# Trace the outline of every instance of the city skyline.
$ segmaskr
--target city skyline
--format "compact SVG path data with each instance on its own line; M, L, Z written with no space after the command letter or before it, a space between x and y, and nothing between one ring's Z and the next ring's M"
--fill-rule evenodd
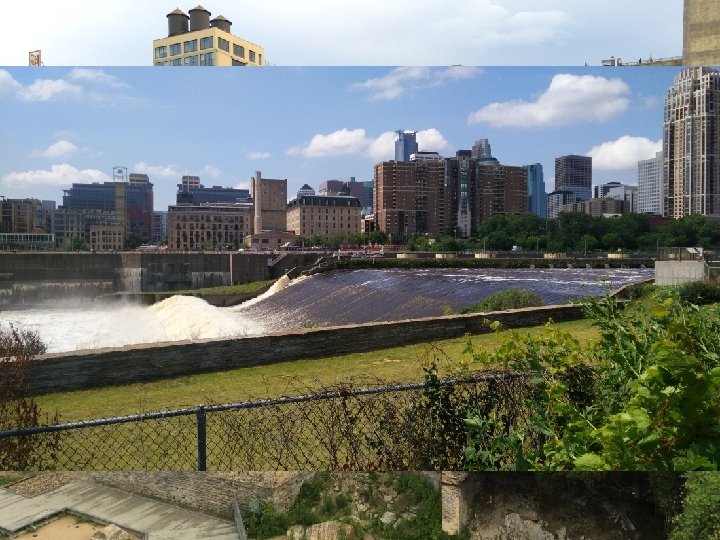
M449 158L459 149L470 149L477 139L488 138L494 155L505 165L543 164L548 192L552 191L555 157L571 154L592 155L594 185L614 180L636 185L638 160L652 158L661 147L664 97L680 68L672 67L643 70L612 68L503 67L397 68L339 68L275 68L271 70L160 70L149 68L46 68L43 72L27 68L0 69L0 114L9 119L0 131L0 195L10 198L34 197L59 201L72 182L111 181L114 166L123 165L131 172L148 174L155 187L155 209L162 210L174 203L176 188L183 174L198 175L205 186L247 187L255 169L272 178L287 178L289 199L306 183L316 189L322 180L353 176L359 181L372 180L374 163L393 158L396 129L417 131L420 150L436 151Z
M202 4L215 16L222 14L233 22L233 33L265 48L267 62L276 65L596 65L613 54L629 61L682 55L683 0L669 0L659 10L657 2L646 0L627 2L616 0L458 0L450 5L439 0L399 0L387 5L350 0L340 3L330 0L299 2L292 0L269 0L244 7L229 0L212 0ZM152 40L166 35L168 13L178 7L187 13L196 3L181 4L135 0L108 0L104 2L37 0L31 21L24 5L13 2L4 7L0 65L28 65L28 52L41 49L46 66L150 65Z

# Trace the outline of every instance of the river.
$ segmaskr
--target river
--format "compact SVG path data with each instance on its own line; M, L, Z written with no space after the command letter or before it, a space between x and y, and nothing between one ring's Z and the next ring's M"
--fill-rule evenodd
M541 295L548 304L566 302L573 298L603 295L625 284L653 278L653 269L472 269L372 270L334 271L288 282L284 280L263 296L235 307L216 308L197 298L175 296L152 306L89 303L81 306L65 307L57 305L5 310L1 314L3 323L37 331L51 352L58 352L166 341L208 339L255 335L284 330L434 316L457 312L494 292L510 288L529 288Z

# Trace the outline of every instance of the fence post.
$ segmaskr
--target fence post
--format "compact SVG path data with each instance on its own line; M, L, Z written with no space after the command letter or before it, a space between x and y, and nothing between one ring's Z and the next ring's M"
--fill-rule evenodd
M198 458L197 471L207 471L207 465L206 426L206 410L202 406L197 409L196 417L197 415L197 456Z

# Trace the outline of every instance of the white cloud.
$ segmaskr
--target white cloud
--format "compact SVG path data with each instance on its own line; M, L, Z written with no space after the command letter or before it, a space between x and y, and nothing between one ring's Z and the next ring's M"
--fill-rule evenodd
M479 67L452 66L444 69L434 69L427 67L401 67L395 68L389 73L383 77L370 79L351 85L351 89L368 91L370 101L392 100L398 98L404 94L409 86L417 87L442 85L445 81L472 78L483 72Z
M631 88L621 79L609 79L599 76L564 74L559 74L554 76L548 88L536 99L530 102L521 100L492 103L469 114L468 124L485 123L498 127L522 127L559 126L584 121L603 121L618 115L625 111L629 104L628 94Z
M47 101L59 96L66 95L74 97L80 96L82 92L81 87L72 84L64 80L39 79L30 85L20 88L17 94L18 98L24 101Z
M78 153L79 149L75 144L65 140L60 140L50 145L46 150L37 150L33 152L33 155L39 156L55 160L68 158Z
M242 182L237 183L233 186L235 190L236 189L247 189L249 190L251 186L250 187L251 182L249 181L244 181Z
M592 148L586 155L593 157L593 168L608 170L632 170L636 168L638 161L653 158L657 152L662 151L662 139L653 141L645 137L637 137L625 135L614 141L605 142Z
M353 84L351 88L368 90L371 94L370 99L374 101L379 100L391 100L400 97L405 91L405 86L409 81L426 80L430 78L431 69L427 67L399 67L394 69L386 76L379 78L372 78L360 83Z
M288 155L299 155L312 158L339 155L355 154L363 152L367 148L368 142L366 135L365 130L361 128L352 130L344 128L326 135L320 134L314 135L310 142L303 147L296 147L290 148L287 152Z
M272 157L272 155L270 152L252 151L254 152L249 152L247 155L248 159L255 160L264 159L268 159Z
M68 164L62 164L58 165L53 165L50 170L36 170L20 172L12 172L3 177L3 182L6 186L16 188L30 186L68 186L73 183L83 183L109 181L111 180L109 175L99 170L93 169L88 169L80 170Z
M219 167L212 165L205 165L200 173L201 178L203 177L218 178L221 174L221 170Z
M179 178L182 176L182 172L173 164L167 165L152 165L145 162L139 162L134 165L132 172L148 174L151 177L155 176L166 177L175 177Z
M394 142L397 135L392 131L387 131L374 138L368 137L364 129L360 128L352 130L345 128L328 134L315 134L310 142L304 146L291 148L285 153L310 158L355 154L365 154L375 162L394 159ZM437 129L430 128L425 130L417 132L417 139L420 150L429 151L446 152L452 150L451 146Z
M19 90L23 86L17 81L16 81L8 71L0 69L0 94L13 94Z
M100 69L80 68L76 68L71 71L69 78L72 80L79 80L88 81L101 84L105 84L114 88L128 87L128 84L121 81L115 76L107 73Z
M394 149L394 142L397 136L394 131L388 131L383 133L369 143L368 152L371 158L375 162L380 162L394 159L395 152Z

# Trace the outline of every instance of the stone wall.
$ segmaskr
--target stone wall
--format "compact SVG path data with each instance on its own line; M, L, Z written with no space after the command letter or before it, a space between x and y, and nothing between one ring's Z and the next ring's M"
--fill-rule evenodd
M551 319L557 322L581 319L584 315L580 305L562 305L503 311L490 314L455 315L442 317L294 331L257 337L141 345L126 348L87 350L45 355L36 361L31 390L34 394L42 394L158 380L203 373L310 358L319 358L373 350L490 332L485 319L499 320L505 328L514 328L541 325Z
M167 472L94 472L90 474L93 479L125 491L158 498L195 509L225 516L231 519L233 502L237 501L242 513L246 513L248 506L253 501L261 501L272 502L275 508L286 512L295 500L302 484L314 476L313 472L244 472L230 473L180 472Z

